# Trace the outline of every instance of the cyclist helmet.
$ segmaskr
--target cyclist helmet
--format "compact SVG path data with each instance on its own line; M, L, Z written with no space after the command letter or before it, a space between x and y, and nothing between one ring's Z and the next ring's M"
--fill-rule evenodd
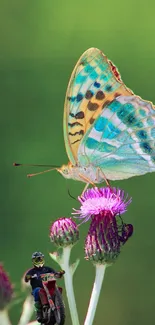
M42 267L43 266L45 262L44 259L44 255L40 252L34 252L32 255L32 262L35 267Z

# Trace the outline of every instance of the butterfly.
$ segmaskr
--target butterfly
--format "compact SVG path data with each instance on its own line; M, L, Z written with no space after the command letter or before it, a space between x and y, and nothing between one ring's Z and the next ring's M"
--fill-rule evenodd
M144 100L140 97L135 95L123 82L116 66L97 48L90 48L82 54L75 67L72 73L67 90L64 107L64 137L66 150L69 160L68 165L64 165L55 169L65 177L84 182L88 185L99 183L105 181L109 184L108 180L117 180L126 179L137 175L141 175L155 171L155 108L151 102ZM27 176L37 175L42 173L31 174ZM15 166L21 166L22 164L15 164ZM52 169L44 171L45 173Z
M64 134L65 146L69 160L68 164L56 169L66 178L82 181L88 184L100 183L105 180L120 180L155 171L155 108L151 102L144 100L140 97L135 95L123 82L116 66L97 48L91 48L82 54L73 71L70 79L66 94L64 109Z

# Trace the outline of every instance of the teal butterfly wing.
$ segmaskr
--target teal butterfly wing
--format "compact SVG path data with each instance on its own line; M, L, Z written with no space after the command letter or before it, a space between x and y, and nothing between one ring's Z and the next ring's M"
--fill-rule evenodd
M130 96L119 96L106 106L96 120L91 128L87 132L81 142L78 151L78 161L81 166L85 166L92 165L95 169L99 168L104 174L107 179L112 180L125 179L137 175L141 175L146 173L155 171L155 111L152 103L143 100L137 96L134 95Z
M109 103L116 97L120 95L128 96L134 93L125 86L121 79L119 72L112 62L99 50L95 48L90 48L81 56L74 69L70 79L66 94L64 109L64 137L67 154L72 165L78 165L79 161L78 150L82 140L87 132L101 113L105 106Z

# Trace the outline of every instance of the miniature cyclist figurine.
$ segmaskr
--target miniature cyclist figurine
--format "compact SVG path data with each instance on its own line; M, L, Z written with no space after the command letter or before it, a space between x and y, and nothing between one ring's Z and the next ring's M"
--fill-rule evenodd
M34 252L32 255L32 262L34 267L28 270L26 274L25 275L25 282L31 281L30 282L32 289L32 294L34 297L35 306L36 312L36 318L38 322L42 322L42 317L43 319L42 312L42 307L40 299L39 295L40 291L43 287L40 275L46 273L53 273L55 274L57 278L61 278L65 272L65 271L56 272L55 270L50 267L46 266L44 266L45 261L44 260L44 255L40 252ZM47 307L47 305L46 304L43 308Z

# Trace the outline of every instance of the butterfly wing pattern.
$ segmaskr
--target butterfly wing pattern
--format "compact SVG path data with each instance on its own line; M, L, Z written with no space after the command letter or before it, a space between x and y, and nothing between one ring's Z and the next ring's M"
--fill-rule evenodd
M134 94L122 81L119 72L112 62L99 50L95 48L90 48L81 57L77 63L71 77L68 87L65 101L64 120L64 133L66 149L69 159L72 165L86 167L91 166L94 170L95 174L98 168L105 176L108 180L115 180L128 178L137 175L141 175L150 172L155 171L155 111L152 103L144 100Z
M75 67L71 76L66 94L64 114L64 134L66 149L69 159L74 166L78 161L78 149L81 141L85 134L89 129L100 114L107 103L110 103L113 99L119 95L131 95L132 91L127 88L123 83L116 67L107 58L101 51L95 48L90 48L81 56Z
M93 127L87 132L80 145L78 154L79 160L83 166L88 164L88 160L95 168L99 167L104 173L107 179L112 180L125 179L137 175L141 175L146 173L155 171L155 112L152 107L151 103L147 102L136 96L119 96L108 105L104 109L101 114L94 123Z

